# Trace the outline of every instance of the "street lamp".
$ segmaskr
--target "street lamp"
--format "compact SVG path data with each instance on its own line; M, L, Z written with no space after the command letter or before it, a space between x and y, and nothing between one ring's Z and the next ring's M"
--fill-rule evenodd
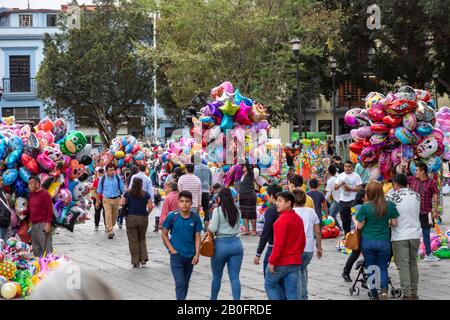
M439 75L438 69L435 69L433 72L432 76L434 81L435 98L436 109L438 109L438 99L437 90L437 86Z
M330 74L332 78L332 99L333 119L333 141L337 140L336 139L336 130L337 128L335 119L336 107L335 94L336 90L335 85L335 78L336 74L337 64L336 60L334 56L330 56L329 59Z
M299 139L301 139L302 133L303 121L302 123L301 106L300 85L300 71L299 67L300 49L300 44L301 44L300 40L296 37L295 37L291 40L292 50L296 58L296 67L297 89L297 118L299 128L298 131L299 135ZM306 131L305 133L305 139L306 137Z

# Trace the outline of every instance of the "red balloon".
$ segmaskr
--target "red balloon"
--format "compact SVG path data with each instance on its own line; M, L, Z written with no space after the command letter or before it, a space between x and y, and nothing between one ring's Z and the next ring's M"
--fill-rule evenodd
M23 153L21 157L21 161L24 167L29 170L31 174L36 175L40 172L38 164L36 160L29 155L25 153Z
M350 144L349 149L354 153L358 155L359 155L364 147L362 143L363 142L357 141L359 142L354 142Z
M367 114L370 120L378 122L382 121L382 120L385 115L385 113L383 109L379 107L373 107L367 110Z
M381 134L385 133L389 131L389 127L386 124L382 123L377 123L370 126L371 131L376 134Z
M332 233L331 229L328 227L325 226L321 228L321 230L322 238L326 239L331 237Z
M333 226L331 229L331 237L334 238L338 237L340 235L340 231L338 227L337 226Z
M383 118L383 123L391 127L395 127L399 126L402 121L402 119L401 117L397 117L392 115L388 115Z
M192 138L193 136L194 138L194 127L191 127L189 131Z
M388 113L393 114L399 116L404 115L409 112L415 110L417 106L417 102L405 99L398 99L391 102L387 105L386 110Z

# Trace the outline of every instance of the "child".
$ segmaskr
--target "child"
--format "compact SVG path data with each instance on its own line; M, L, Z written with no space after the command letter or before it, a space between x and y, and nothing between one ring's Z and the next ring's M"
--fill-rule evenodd
M162 199L160 194L158 193L157 192L154 196L154 207L153 211L155 212L155 223L153 232L158 232L159 227L159 223L161 212L161 205Z
M310 191L306 194L308 195L313 199L315 210L320 222L322 223L322 209L325 213L327 217L328 215L328 210L327 203L325 197L322 192L318 191L319 183L317 179L312 179L309 181Z
M217 206L217 201L218 192L220 191L221 187L222 186L218 183L217 183L213 185L212 190L210 197L210 204L209 208L208 213L209 214L211 215L213 211Z

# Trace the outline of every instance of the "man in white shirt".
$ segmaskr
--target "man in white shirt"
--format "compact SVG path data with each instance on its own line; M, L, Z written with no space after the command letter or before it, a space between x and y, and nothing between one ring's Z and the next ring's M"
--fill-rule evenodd
M146 169L147 169L146 165L140 165L139 168L139 173L136 174L132 176L130 182L129 188L130 190L133 184L133 180L136 178L141 178L143 182L142 189L143 191L148 192L151 197L151 200L153 203L154 199L154 195L152 182L150 178L145 174Z
M394 192L385 198L394 203L400 215L397 219L397 226L392 227L391 239L393 244L394 258L399 273L402 292L404 300L417 300L419 274L416 257L420 244L420 238L422 231L419 217L420 213L420 203L421 205L420 195L407 187L408 182L406 174L396 174L393 179Z
M361 178L358 174L353 171L354 169L352 161L347 161L344 165L344 172L338 175L334 186L334 190L340 190L339 198L340 202L340 213L342 222L342 226L344 230L345 235L350 232L351 226L351 208L353 207L357 192L362 189L362 182Z
M334 190L334 186L337 178L338 176L336 167L332 166L328 166L328 172L330 176L330 177L327 182L325 190L327 192L325 197L328 202L330 203L330 207L329 211L331 216L335 219L335 224L342 232L342 228L337 218L337 212L338 214L340 208L339 205L339 199L340 191L338 190Z

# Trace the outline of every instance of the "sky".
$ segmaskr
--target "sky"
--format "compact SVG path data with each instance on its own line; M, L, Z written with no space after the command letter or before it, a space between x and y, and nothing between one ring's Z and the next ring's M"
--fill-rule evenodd
M28 1L30 4L30 8L35 9L60 9L61 4L66 4L72 1L71 0L15 0L0 0L0 7L16 8L25 9L28 7ZM78 4L91 4L93 0L78 0Z

